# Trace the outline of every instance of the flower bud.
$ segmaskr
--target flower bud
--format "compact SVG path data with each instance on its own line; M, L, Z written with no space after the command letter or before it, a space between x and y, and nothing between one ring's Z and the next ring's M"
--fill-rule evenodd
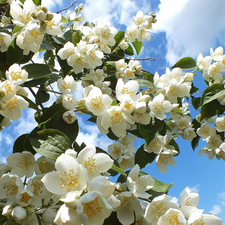
M54 17L54 15L49 13L47 13L46 18L46 20L52 20Z
M84 21L85 17L83 14L79 14L76 18L76 20L80 22Z
M75 112L72 110L68 111L66 111L63 115L63 119L67 124L71 124L74 123L77 118Z
M37 13L36 12L33 12L32 11L31 16L33 19L37 19Z
M42 221L43 219L44 224L54 224L54 220L56 215L56 213L53 209L49 208L47 208L44 212L42 216Z
M26 209L24 209L24 208L20 206L16 206L12 211L11 216L12 214L12 217L16 220L14 221L19 221L25 218L27 214Z
M41 10L45 13L49 12L48 11L47 7L41 7Z
M13 209L14 208L10 205L6 205L3 209L2 211L2 215L5 216L9 216L11 213Z
M40 27L40 29L42 32L46 30L47 26L47 23L45 22L41 22Z
M46 13L42 11L41 11L37 13L37 19L41 21L45 21L46 19Z

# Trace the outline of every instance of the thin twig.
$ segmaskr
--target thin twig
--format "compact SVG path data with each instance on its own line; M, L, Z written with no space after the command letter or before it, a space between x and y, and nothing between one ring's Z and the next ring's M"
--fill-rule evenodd
M68 7L57 12L57 14L67 10L71 8L71 7L77 3L79 2L74 1L76 2L74 2Z
M166 58L161 58L157 59L152 57L142 58L133 58L125 57L113 54L105 53L104 54L108 56L112 56L117 57L122 59L133 60L145 61L149 60L153 61L160 60L162 60Z

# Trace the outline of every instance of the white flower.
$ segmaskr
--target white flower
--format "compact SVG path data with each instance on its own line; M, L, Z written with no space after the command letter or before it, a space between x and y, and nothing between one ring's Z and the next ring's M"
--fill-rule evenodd
M80 198L77 203L77 212L83 224L90 225L101 225L105 219L106 218L111 214L112 210L112 208L108 203L101 193L97 191L92 191L87 193Z
M90 67L94 69L96 67L102 65L102 60L101 60L104 56L103 52L98 50L98 45L96 44L89 44L88 46L87 44L87 49L86 53L87 57L87 62Z
M138 198L134 196L131 192L127 191L124 191L122 192L116 196L121 202L121 203L117 208L117 217L122 225L129 225L133 223L134 221L134 213L135 211L135 215L143 214L143 210L144 211Z
M64 121L68 124L71 124L75 122L77 118L77 117L74 111L73 110L69 110L69 111L64 112L62 116Z
M194 225L199 224L212 225L210 224L217 225L221 225L222 221L220 218L214 215L210 214L202 214L202 210L199 210L199 211L192 214L188 220L188 221L187 225Z
M100 28L100 42L105 43L110 46L111 46L115 45L115 41L114 37L117 32L116 28L112 27L109 27L108 24L106 24ZM97 26L97 23L96 24Z
M128 168L132 168L134 165L134 156L122 155L123 156L119 157L118 162L121 169L126 170Z
M158 168L161 171L159 172L165 173L167 170L168 169L167 166L168 165L172 166L176 164L176 162L174 158L172 157L178 154L179 153L175 150L166 150L159 153L159 154L156 158L156 164Z
M75 54L75 51L76 49L73 43L69 42L68 42L63 46L64 47L60 49L57 54L58 54L60 58L64 60L68 58L74 54Z
M203 123L200 128L196 129L198 130L196 131L199 136L201 136L202 139L205 140L209 137L215 135L216 135L216 131L215 127L211 128L213 127L210 127L208 123Z
M7 102L16 94L16 88L15 84L14 84L10 81L8 80L4 80L6 81L0 82L0 91L2 92L1 96L2 94L2 100L3 100Z
M1 45L0 50L2 52L6 52L8 48L12 41L12 39L10 35L6 33L2 32L0 32L0 47Z
M42 221L43 221L45 225L50 225L54 224L54 222L56 215L56 211L51 208L48 208L43 212L42 217Z
M116 96L119 101L121 101L129 97L134 101L140 100L141 94L137 94L137 93L139 89L139 83L137 81L133 80L131 80L126 83L125 84L121 78L119 79L118 79L116 87Z
M64 201L72 201L71 199L67 199L67 192L68 194L68 198L72 197L70 196L76 196L80 195L87 185L87 181L88 177L87 170L81 165L71 156L66 154L61 154L57 159L55 163L55 166L57 171L50 172L45 175L42 179L42 181L47 189L51 192L55 194L61 195L61 200Z
M35 43L38 45L41 45L44 37L44 34L39 30L39 26L38 25L33 23L29 23L26 27L25 32L25 37L24 37L26 41L26 44L30 44Z
M145 142L144 147L144 149L145 151L150 153L152 152L156 154L159 154L161 152L164 145L163 138L163 137L164 136L158 135L149 143L148 147Z
M204 56L200 53L197 59L197 65L199 68L200 69L207 70L209 67L212 61L212 60L211 56L207 56L204 58L202 57Z
M111 128L113 133L118 137L122 136L125 134L126 130L126 122L124 116L120 107L118 106L113 106L106 110L102 116L101 121L99 121L102 127L106 130L108 130L108 128Z
M56 215L54 222L55 223L58 225L62 225L66 224L71 225L73 224L80 225L82 224L82 222L79 217L76 209L74 208L69 207L65 204L63 204L59 209Z
M115 142L117 143L110 144L108 147L108 150L111 156L115 159L118 159L121 155L122 157L123 149L124 151L124 146L119 142Z
M221 47L217 47L214 52L212 48L210 50L210 54L213 60L218 61L222 61L223 55L223 47L219 46Z
M15 85L19 85L23 83L27 80L28 76L28 74L26 70L22 69L21 68L18 64L14 63L14 64L9 67L9 68L6 72L6 78Z
M218 132L222 132L225 131L225 116L221 117L222 118L218 117L216 120L216 128Z
M150 175L147 175L139 176L140 170L140 168L138 164L137 163L129 173L127 177L127 186L130 191L137 197L148 199L150 196L151 195L145 192L151 189L152 188L153 188L155 181Z
M102 93L101 89L100 89L97 87L93 87L91 91L89 93L87 97L86 96L85 104L88 110L92 112L93 114L98 116L103 114L105 110L109 108L113 100L107 95Z
M34 176L33 175L35 168L35 160L34 156L31 152L25 151L21 152L23 153L14 153L8 156L7 159L8 166L12 167L11 172L19 176L20 177L27 176L28 178L32 176Z
M172 224L181 225L186 225L186 220L183 214L180 210L171 208L167 210L166 213L159 218L157 225L174 225Z
M199 201L199 194L197 193L191 193L191 191L189 187L186 187L181 193L179 199L179 201L180 207L183 213L187 219L194 213L197 208Z
M62 105L65 109L70 110L74 109L78 104L78 103L77 99L73 96L63 95L62 98Z
M153 199L151 203L147 206L145 214L145 217L148 222L153 225L157 225L158 219L163 215L164 215L169 208L173 208L178 209L178 207L175 203L171 202L170 203L171 197L165 194L162 195L158 196Z
M61 14L54 13L50 14L54 16L53 17L51 20L46 20L45 22L47 25L46 30L45 32L51 35L60 35L62 33L59 24L61 20Z
M63 79L61 78L57 80L57 84L60 91L64 94L70 94L74 92L77 88L77 84L72 75L66 75Z
M101 173L108 171L112 166L113 164L113 161L107 154L103 153L96 153L96 149L94 145L89 144L83 149L79 152L77 159L77 161L81 164L87 169L90 180L91 179L97 176L100 176L100 172Z
M11 198L14 203L15 200L15 196L19 191L23 189L23 183L21 179L16 175L12 174L3 174L0 179L0 198L2 199L7 198Z
M142 39L145 41L150 41L151 37L150 32L149 34L148 30L143 27L140 27L138 30L138 38L137 36L138 41L142 41Z
M55 170L55 161L44 156L42 156L36 160L35 163L35 173L38 175L47 173L52 171Z
M13 19L13 23L21 27L25 26L26 25L34 19L31 16L31 12L35 10L36 10L36 6L32 0L27 0L24 2L23 9L16 3L14 1L10 6L10 14L12 15Z
M224 72L223 69L224 66L223 65L221 62L214 62L213 64L209 66L208 71L208 76L214 79L215 80L222 81L223 77L221 73L222 72Z
M170 112L172 109L172 105L169 101L165 100L163 94L160 93L160 94L154 97L153 101L151 101L148 103L148 107L150 108L152 115L153 115L160 120L166 119L166 115L165 114L166 112Z
M124 59L121 59L115 62L115 66L118 71L123 71L127 68L127 64Z
M24 189L20 190L17 194L15 198L16 203L23 207L29 206L31 203L32 205L32 203L34 199L34 194L32 192L27 189Z
M132 24L129 28L128 26L125 33L125 37L129 40L128 41L132 42L136 41L135 40L138 36L138 28L137 26L133 24L133 26Z

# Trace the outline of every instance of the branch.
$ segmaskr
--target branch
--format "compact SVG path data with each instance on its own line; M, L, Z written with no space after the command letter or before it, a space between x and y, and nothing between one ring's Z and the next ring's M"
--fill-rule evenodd
M58 14L69 9L74 5L79 2L74 1L76 2L74 2L68 7L57 12L57 14Z
M117 55L113 54L105 53L104 54L108 56L112 56L117 57L122 59L133 60L145 61L149 60L153 61L162 60L166 58L161 58L157 59L152 57L142 58L130 58Z

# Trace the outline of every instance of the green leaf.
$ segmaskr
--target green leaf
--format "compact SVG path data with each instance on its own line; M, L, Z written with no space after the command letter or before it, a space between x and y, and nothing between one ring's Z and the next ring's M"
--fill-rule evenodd
M38 78L44 77L48 75L51 75L52 73L49 67L50 66L48 66L44 64L29 64L22 67L22 69L24 69L28 72L29 76L29 78L37 79Z
M60 65L62 73L63 73L64 77L68 74L69 74L69 72L72 68L73 67L69 66L66 59L64 60L62 60L57 54L57 59Z
M31 80L24 83L23 86L28 87L33 87L39 85L41 85L47 82L49 84L53 83L59 79L60 77L60 76L56 74L52 74L52 75L45 76L40 78Z
M82 38L82 34L80 30L77 30L74 34L72 40L72 44L73 42L74 46L78 46L77 45L80 41Z
M95 24L92 22L87 22L82 26L89 26L91 28L95 27Z
M52 129L45 129L47 130L38 131L36 134L29 137L31 144L35 150L37 152L42 155L54 160L68 149L72 147L72 144L69 138L63 133L58 130Z
M212 117L216 115L220 115L224 113L225 107L225 106L221 105L217 100L215 100L210 102L206 104L204 104L201 108L201 116L200 120L204 120L203 119Z
M67 23L67 19L65 17L61 15L61 22L63 23Z
M134 80L138 81L140 87L142 87L147 88L153 90L151 89L155 89L155 88L154 84L150 81L146 79L140 78L138 78Z
M41 5L41 0L33 0L34 4L37 6Z
M63 120L62 115L59 120L59 130L62 132L69 138L71 142L74 142L76 139L78 135L79 131L79 129L78 120L77 120L73 123L72 124L68 124Z
M214 84L210 86L205 89L202 96L201 102L201 106L206 104L210 102L215 100L216 99L223 96L224 94L225 96L225 92L224 85L222 84Z
M198 145L200 139L200 135L199 137L197 133L196 132L197 135L191 142L192 149L195 150ZM196 131L201 125L201 123L199 123L195 118L192 122L193 126L194 129L195 127L195 133Z
M129 44L128 43L129 47L123 52L127 55L132 56L134 55L134 51L131 45Z
M153 162L157 155L153 153L149 153L144 150L144 145L142 145L137 151L135 155L135 164L137 164L141 167L139 168L143 168L145 167Z
M37 94L36 95L36 104L39 105L43 103L48 101L50 98L50 97L49 93L46 92L44 86L45 85L41 85L39 89L38 90Z
M48 51L53 49L52 44L45 38L44 38L40 47L41 49L48 50Z
M7 51L7 60L10 65L16 63L18 63L23 57L23 50L16 45L16 39L14 39L9 47Z
M65 41L68 42L68 41L72 42L72 40L74 32L73 30L69 30L64 33Z
M193 85L193 82L192 84L192 88L191 86L190 94L192 94L198 91L200 89L196 87Z
M150 82L154 83L154 75L146 71L143 71L142 74L143 77L144 75L145 79L147 79L148 81L152 81Z
M146 125L138 124L138 127L141 134L144 139L145 139L146 145L150 145L149 144L160 132L163 129L164 125L164 121L158 120L156 117L154 120L152 119L150 124Z
M196 63L194 59L190 57L185 57L181 59L172 67L172 69L178 67L182 69L191 69L196 67Z
M147 192L151 195L153 195L149 198L152 200L156 197L163 194L167 194L170 188L173 187L173 183L169 184L163 183L160 181L154 178L155 182L155 183L152 189L148 191Z
M116 41L115 45L111 47L111 52L113 52L115 48L119 45L122 40L124 39L125 33L124 31L119 31L114 37L115 41Z
M138 41L138 39L137 39L133 42L132 43L132 44L136 51L136 53L138 56L142 48L142 41Z
M13 35L18 32L23 28L21 27L16 25L13 30L12 35Z
M197 111L200 106L201 98L201 97L196 98L192 96L191 103L192 101L192 105Z

